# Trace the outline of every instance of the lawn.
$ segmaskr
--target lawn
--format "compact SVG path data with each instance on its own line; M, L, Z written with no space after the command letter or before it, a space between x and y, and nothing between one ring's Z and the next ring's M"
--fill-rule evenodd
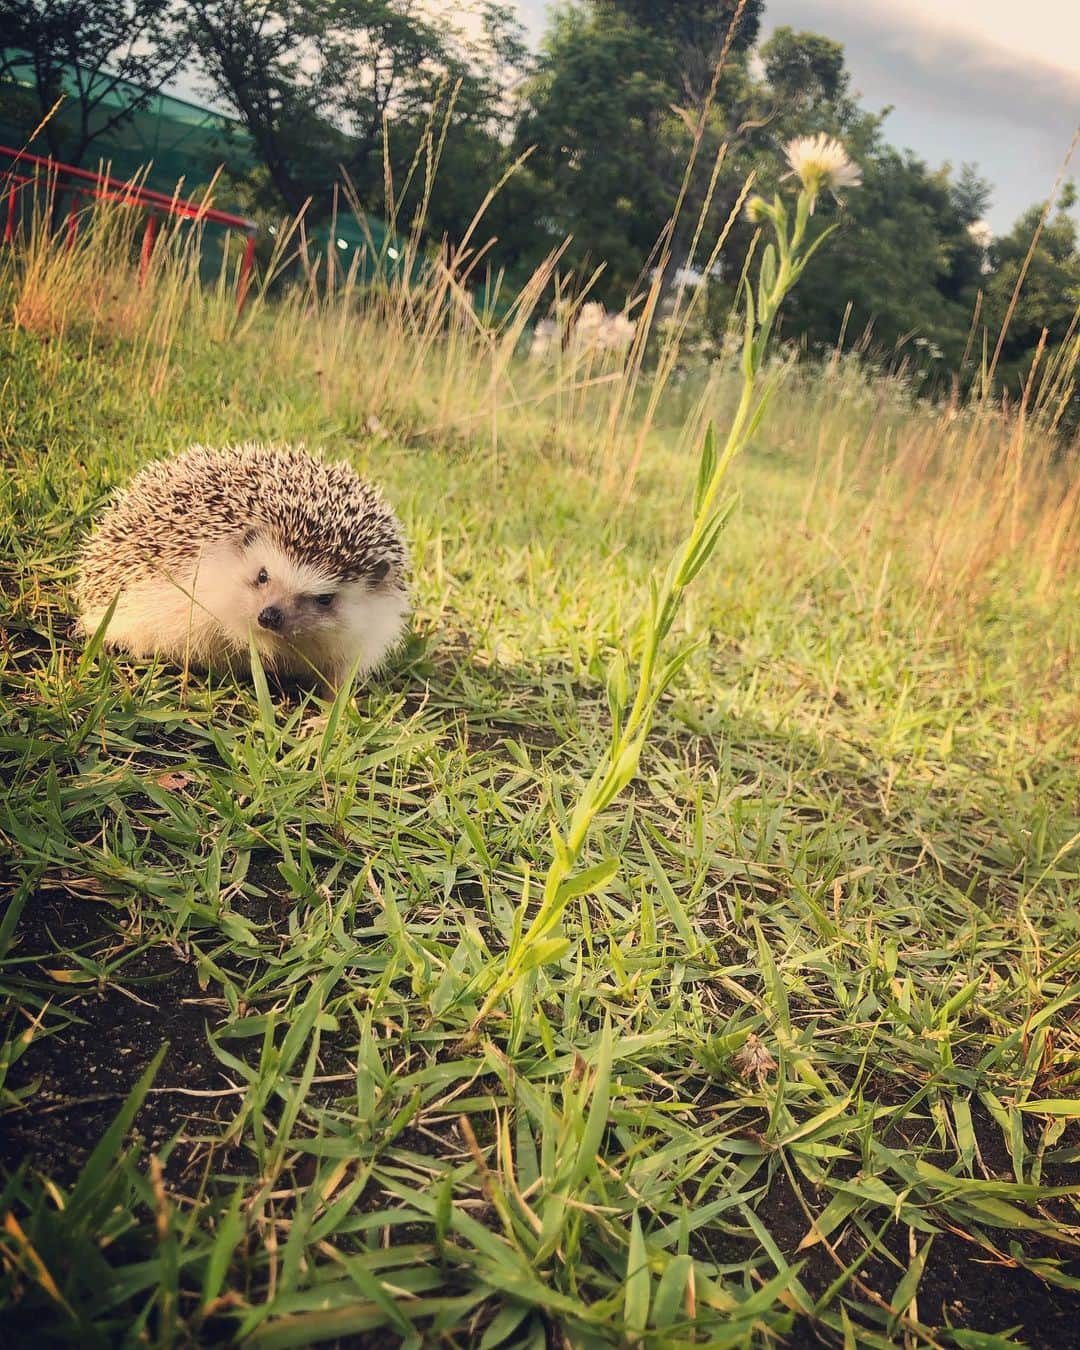
M660 705L635 780L597 819L580 863L604 878L567 904L559 956L524 973L479 1021L484 992L537 903L554 843L611 740L607 679L688 521L702 425L731 417L738 372L588 366L539 374L515 355L526 306L491 329L468 322L449 286L419 315L396 295L256 297L236 322L227 288L201 293L176 264L138 293L120 269L104 284L89 241L79 253L4 264L0 313L2 887L2 1321L7 1344L353 1346L1045 1346L1075 1345L1080 1314L1080 813L1080 580L1076 466L1046 437L986 409L939 411L843 358L785 373L767 419L732 472L738 507L678 617L674 637L698 643ZM303 440L377 478L402 517L414 552L415 616L401 657L319 726L310 693L128 662L73 638L70 586L77 541L110 492L148 458L204 441Z

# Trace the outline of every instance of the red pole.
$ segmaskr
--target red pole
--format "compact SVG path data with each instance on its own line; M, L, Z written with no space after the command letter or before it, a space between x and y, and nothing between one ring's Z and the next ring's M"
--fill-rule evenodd
M7 202L7 214L4 233L4 244L13 244L14 237L16 202L16 188L13 184L9 190Z
M73 247L78 231L77 209L74 202L68 211L67 222L66 247L69 249Z
M254 260L256 241L255 236L251 235L247 239L241 264L238 290L237 309L238 314L242 312L245 303Z
M148 214L146 222L142 242L140 254L139 283L141 287L145 282L149 268L158 225L157 218L152 214Z

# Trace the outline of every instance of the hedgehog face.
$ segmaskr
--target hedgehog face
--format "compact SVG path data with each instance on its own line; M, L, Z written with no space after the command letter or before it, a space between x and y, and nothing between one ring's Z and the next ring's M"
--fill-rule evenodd
M390 566L382 563L371 575L347 582L312 563L294 558L269 535L249 533L223 562L205 568L206 583L201 589L201 600L218 621L233 644L243 651L252 637L263 661L270 666L333 677L360 657L364 665L376 663L399 634L406 605L404 590L389 581L384 585Z
M336 626L341 582L324 569L293 557L268 536L259 535L244 540L230 576L230 597L221 617L237 634L252 632L260 650L272 656L288 646L308 647L321 634L332 632Z

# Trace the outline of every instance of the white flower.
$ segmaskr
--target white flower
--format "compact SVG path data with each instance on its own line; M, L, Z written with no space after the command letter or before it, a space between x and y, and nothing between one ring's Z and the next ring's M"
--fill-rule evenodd
M970 237L977 247L984 250L988 249L992 243L994 238L993 230L986 220L978 220L967 224L967 231Z
M792 171L800 180L812 197L816 197L826 187L835 193L837 189L860 186L862 180L860 168L850 160L842 142L821 133L816 136L795 138L785 146L785 154Z
M615 314L607 317L597 333L598 344L602 349L618 352L627 350L635 337L636 323L622 314Z
M555 348L558 342L558 328L555 320L551 318L543 318L535 326L528 354L529 359L536 361L543 359Z
M605 320L605 311L603 305L598 302L586 302L581 307L577 317L576 330L578 337L583 340L589 340L599 331Z
M572 343L575 349L619 352L624 351L631 345L637 325L623 314L608 315L600 302L587 302L580 307L572 335Z

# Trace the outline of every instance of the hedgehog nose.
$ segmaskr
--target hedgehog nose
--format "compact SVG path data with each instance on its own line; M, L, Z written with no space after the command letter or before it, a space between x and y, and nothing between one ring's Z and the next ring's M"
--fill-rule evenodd
M276 632L281 629L284 617L282 611L274 606L267 606L258 614L258 624L265 629Z

